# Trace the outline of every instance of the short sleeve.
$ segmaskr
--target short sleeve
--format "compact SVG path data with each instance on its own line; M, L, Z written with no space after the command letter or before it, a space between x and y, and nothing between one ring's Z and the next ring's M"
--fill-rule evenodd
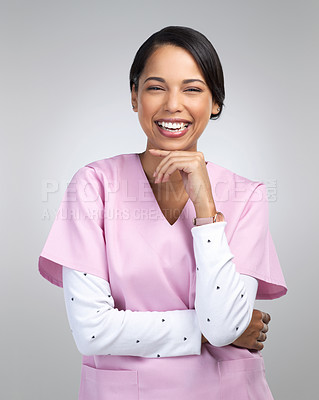
M286 294L287 288L280 264L269 228L269 208L265 183L257 183L242 212L233 234L229 241L229 246L231 251L234 255L233 261L238 272L255 277L258 281L258 289L256 299L271 299L278 298Z
M62 265L66 266L72 269L91 274L99 277L108 280L106 249L104 230L104 191L102 182L99 179L94 168L86 166L79 169L72 178L67 188L44 246L39 258L38 266L40 274L50 282L63 288Z

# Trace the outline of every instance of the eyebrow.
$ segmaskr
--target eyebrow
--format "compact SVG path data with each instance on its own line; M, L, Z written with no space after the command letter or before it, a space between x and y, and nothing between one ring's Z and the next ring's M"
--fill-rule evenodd
M186 84L194 82L200 82L206 86L207 86L205 82L199 79L186 79L181 82L184 84ZM147 81L152 80L158 81L164 83L165 83L165 80L163 78L157 77L149 77L144 81L144 85Z

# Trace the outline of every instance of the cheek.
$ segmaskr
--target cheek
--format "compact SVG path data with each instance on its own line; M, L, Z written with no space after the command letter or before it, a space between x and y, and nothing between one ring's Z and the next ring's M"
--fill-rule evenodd
M139 104L139 108L140 114L144 117L150 117L154 111L155 108L154 101L152 101L152 99L143 97L145 98L141 98Z
M195 117L201 118L203 122L205 121L206 123L206 118L210 118L212 107L213 106L208 103L210 102L202 102L204 103L200 104L193 108L193 112Z
M138 118L141 126L145 132L146 134L152 127L152 117L154 113L154 111L151 103L150 102L143 99L143 100L139 102L138 109Z

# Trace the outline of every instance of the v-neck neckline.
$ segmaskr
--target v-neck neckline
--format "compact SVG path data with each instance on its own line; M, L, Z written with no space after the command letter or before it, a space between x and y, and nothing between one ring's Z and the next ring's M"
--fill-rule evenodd
M156 205L157 210L160 216L165 220L164 223L165 223L172 228L178 225L183 216L186 211L186 207L187 209L191 201L189 196L185 204L176 221L172 224L167 219L162 211L156 198L154 192L152 188L145 172L140 158L138 153L134 153L135 157L136 155L136 160L139 166L139 168L138 168L141 173L141 175L149 188L149 189L151 193L152 200Z

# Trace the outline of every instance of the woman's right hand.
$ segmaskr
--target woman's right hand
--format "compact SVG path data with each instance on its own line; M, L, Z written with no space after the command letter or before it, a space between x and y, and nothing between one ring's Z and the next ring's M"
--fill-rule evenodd
M238 347L246 348L250 350L262 350L264 347L263 343L267 338L266 332L269 330L268 325L271 319L270 315L259 310L254 309L251 320L249 325L242 335L232 343L234 345ZM202 334L202 343L209 342Z

